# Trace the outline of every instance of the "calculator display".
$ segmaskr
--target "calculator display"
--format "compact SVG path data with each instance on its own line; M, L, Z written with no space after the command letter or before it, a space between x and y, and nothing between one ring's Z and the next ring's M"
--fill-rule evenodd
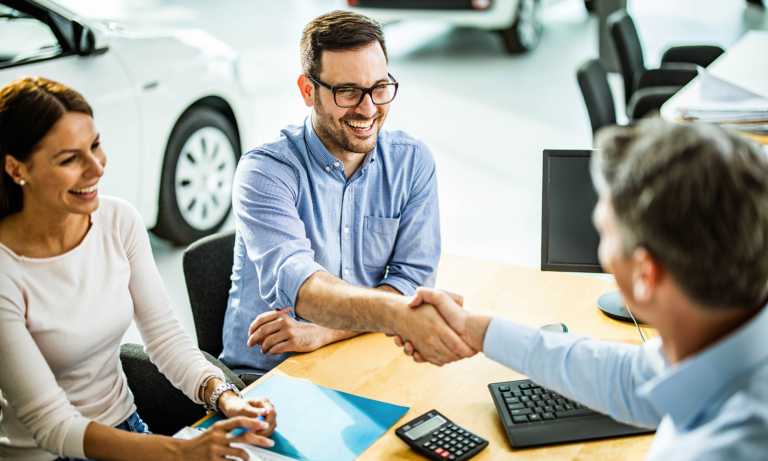
M438 428L446 422L446 420L439 416L436 416L417 427L405 433L406 436L412 440L416 440Z

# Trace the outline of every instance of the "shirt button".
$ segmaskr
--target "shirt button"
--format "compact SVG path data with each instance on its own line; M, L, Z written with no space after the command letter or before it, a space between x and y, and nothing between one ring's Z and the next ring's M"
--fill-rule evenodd
M344 271L344 275L348 275L349 274L349 270L345 269Z
M333 165L336 167L339 167L340 163L339 162L335 162Z
M344 228L344 233L349 233L349 228L347 227Z
M326 171L330 171L330 167L326 166L325 169Z

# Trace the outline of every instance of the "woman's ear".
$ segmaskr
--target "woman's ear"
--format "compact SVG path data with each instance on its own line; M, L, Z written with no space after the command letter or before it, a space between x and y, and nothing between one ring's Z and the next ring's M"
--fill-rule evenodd
M21 162L7 153L4 157L4 170L11 178L18 185L20 181L25 178L27 171L26 166Z

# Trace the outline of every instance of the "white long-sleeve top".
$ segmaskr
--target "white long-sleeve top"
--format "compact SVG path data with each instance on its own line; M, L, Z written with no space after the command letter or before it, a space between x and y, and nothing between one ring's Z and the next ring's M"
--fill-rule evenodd
M86 427L92 421L111 426L118 425L136 410L119 359L120 342L131 321L135 320L150 358L170 381L194 401L200 403L199 390L205 377L215 375L223 378L221 371L206 360L179 325L154 262L146 229L136 210L128 202L101 195L99 208L91 215L92 225L81 244L67 253L55 257L39 259L20 257L0 243L0 402L0 458L49 461L59 457L85 458L83 443Z

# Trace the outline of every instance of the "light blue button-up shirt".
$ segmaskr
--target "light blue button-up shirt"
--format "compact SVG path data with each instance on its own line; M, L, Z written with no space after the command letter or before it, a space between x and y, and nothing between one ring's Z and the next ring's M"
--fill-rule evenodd
M292 354L262 355L258 346L249 349L247 342L250 324L261 313L294 306L299 289L308 277L318 271L325 271L354 285L368 287L388 284L408 296L419 286L433 286L441 248L436 174L434 161L430 151L423 142L401 131L380 131L376 148L367 154L359 169L347 180L343 164L328 151L316 134L309 116L303 125L285 128L278 139L250 151L241 158L234 178L233 207L236 219L236 240L232 282L223 332L224 349L219 359L236 372L267 372Z
M646 460L768 460L768 308L763 308L759 314L735 332L694 356L674 365L669 365L661 348L661 338L654 338L639 346L590 339L579 335L548 332L500 318L491 320L484 341L484 353L490 358L526 375L535 382L625 423L658 429Z

